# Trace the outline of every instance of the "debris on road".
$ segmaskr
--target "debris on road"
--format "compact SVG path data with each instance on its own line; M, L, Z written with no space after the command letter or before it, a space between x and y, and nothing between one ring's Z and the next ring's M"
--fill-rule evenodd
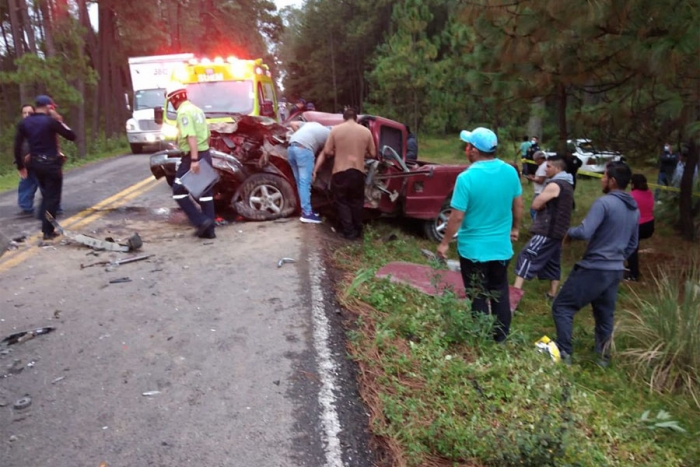
M162 393L159 391L148 391L141 394L144 396L149 397L157 395Z
M30 396L29 395L25 395L25 396L21 398L16 401L15 402L13 406L16 410L21 410L26 408L30 406L32 402L32 400Z
M280 268L286 263L295 263L296 261L292 258L285 257L280 259L277 264L277 267Z
M121 278L116 278L109 281L110 284L114 284L121 283L131 282L131 279L128 277L123 277Z
M56 383L61 381L66 378L64 377L66 376L62 376L57 378L52 381L51 380L51 384L56 384Z
M18 343L22 343L35 337L40 335L47 334L55 330L55 327L45 327L43 328L39 328L37 329L13 334L0 341L0 345L4 345L9 346Z
M60 315L62 311L60 310L55 310L54 313L54 319L59 319L60 317Z
M104 240L100 240L83 234L65 230L48 212L46 215L48 220L53 224L57 231L65 237L95 249L122 252L129 252L137 250L141 248L143 243L137 232L129 238L126 244L120 244L110 238Z
M80 267L81 270L87 268L95 266L105 265L118 266L130 263L144 260L150 258L154 256L154 254L149 254L145 255L135 256L115 260L110 260L98 261L93 263L85 264L81 264Z

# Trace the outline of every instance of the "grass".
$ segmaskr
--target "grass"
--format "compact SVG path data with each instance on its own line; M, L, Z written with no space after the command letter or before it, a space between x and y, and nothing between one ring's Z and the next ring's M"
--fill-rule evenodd
M101 144L102 149L91 151L85 158L79 159L71 154L71 152L67 152L68 160L62 169L66 170L82 166L92 162L112 157L118 155L130 152L127 142L120 139L111 141L105 144ZM19 182L19 177L13 163L6 161L0 168L0 192L11 190L16 190Z
M388 465L405 466L691 466L700 464L700 447L696 441L700 428L700 412L694 400L686 394L666 394L648 390L646 373L635 379L635 369L623 358L615 358L611 367L605 370L596 367L593 349L593 320L589 309L582 310L576 317L574 330L575 364L571 367L555 365L534 349L534 342L543 335L555 335L549 307L543 297L549 283L533 281L525 284L526 293L513 322L513 332L506 347L497 346L486 336L487 323L473 319L466 303L449 296L434 299L402 286L373 278L377 269L390 261L428 262L420 253L420 248L434 249L436 245L382 221L370 226L364 242L334 251L334 262L346 273L337 293L342 303L356 314L355 327L350 333L350 355L359 363L361 391L372 415L372 431L389 454ZM698 247L675 238L670 228L659 226L653 238L644 241L641 247L654 253L641 253L642 272L648 279L652 261L672 265ZM617 311L637 309L636 297L651 298L655 293L649 282L621 285ZM578 223L600 191L599 180L580 180L576 193L578 207L573 220ZM583 243L572 243L562 255L564 277L584 250ZM452 141L428 146L434 151L450 150ZM525 183L524 194L529 205L533 188ZM518 252L527 240L523 237L513 248ZM393 232L399 239L384 241ZM624 342L616 336L620 352ZM450 257L457 258L453 246Z
M697 270L697 257L689 268L690 273L685 277L681 277L676 273L669 273L661 269L650 281L655 293L645 297L637 293L633 295L633 307L625 309L620 329L625 341L623 356L628 358L633 366L637 375L641 375L653 391L686 393L691 396L700 408L700 306L700 276Z

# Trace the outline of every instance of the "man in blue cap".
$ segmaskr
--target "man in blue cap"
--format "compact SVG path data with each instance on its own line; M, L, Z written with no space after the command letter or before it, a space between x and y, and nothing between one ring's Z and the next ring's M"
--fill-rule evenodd
M465 153L471 165L457 177L451 202L452 209L443 240L437 249L437 255L446 259L450 241L458 234L457 245L462 275L467 295L471 302L472 311L496 314L496 325L494 329L494 337L497 342L504 342L509 334L511 318L507 269L513 254L512 242L518 239L523 207L521 186L518 174L514 167L496 158L497 138L493 131L481 127L471 131L462 131L459 138L466 143Z
M46 216L46 211L55 218L60 202L63 182L62 165L63 161L58 148L58 134L71 141L76 140L76 135L68 126L64 124L61 115L54 110L56 106L51 98L45 95L38 95L35 101L35 113L22 120L17 127L14 144L15 163L22 179L27 177L27 164L36 176L42 196L42 204L40 210L40 215L44 240L54 239L58 234ZM21 148L25 140L29 143L29 156L26 160Z

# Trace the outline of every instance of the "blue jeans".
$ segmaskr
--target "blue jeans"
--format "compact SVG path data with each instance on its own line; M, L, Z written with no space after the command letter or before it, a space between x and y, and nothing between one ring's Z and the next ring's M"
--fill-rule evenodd
M552 313L557 333L556 343L560 350L570 355L573 351L572 340L572 333L574 314L587 305L591 303L595 322L595 351L602 356L606 356L613 331L614 325L614 314L619 283L624 272L620 270L597 270L583 268L577 265L571 272L564 285L552 304Z
M669 186L672 178L665 173L666 172L660 171L657 178L657 184L663 186ZM655 191L654 195L655 201L658 201L660 197L661 190L657 188Z
M20 179L18 189L18 204L21 209L26 212L33 212L35 194L38 188L38 182L36 176L33 171L28 169L26 179Z
M293 172L296 181L303 216L305 214L309 215L313 213L311 202L311 186L314 164L315 160L313 151L303 147L292 144L288 150L288 160Z

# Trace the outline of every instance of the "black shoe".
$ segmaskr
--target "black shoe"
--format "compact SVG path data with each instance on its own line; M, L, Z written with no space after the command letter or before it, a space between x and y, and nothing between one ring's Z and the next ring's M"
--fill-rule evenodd
M34 215L34 211L32 210L22 210L16 215L24 217L28 216L32 216Z
M208 231L201 235L198 235L199 238L206 239L215 239L216 237L216 235L214 231L212 230L210 231Z
M202 238L203 235L207 234L211 227L214 225L214 221L211 219L207 218L196 228L195 232L195 236Z
M58 232L54 231L55 232L48 233L44 233L43 236L43 240L53 240L61 235Z
M629 274L625 274L624 279L625 281L632 282L638 282L639 278L638 276L632 276L634 275L627 273Z

